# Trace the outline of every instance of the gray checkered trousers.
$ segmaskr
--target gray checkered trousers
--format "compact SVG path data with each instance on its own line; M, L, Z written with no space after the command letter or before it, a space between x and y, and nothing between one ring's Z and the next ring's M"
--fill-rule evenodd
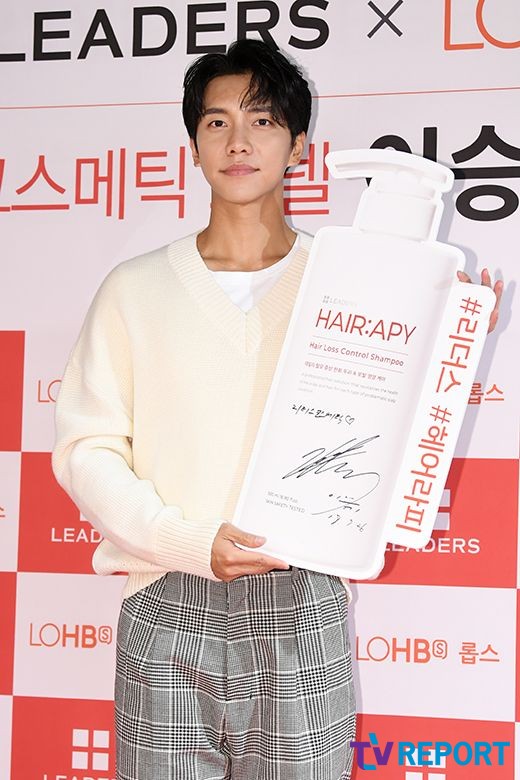
M255 575L243 575L228 583L181 572L171 572L123 600L118 624L115 700L117 780L350 780L353 756L350 741L355 739L355 699L347 622L348 598L340 577L294 567Z

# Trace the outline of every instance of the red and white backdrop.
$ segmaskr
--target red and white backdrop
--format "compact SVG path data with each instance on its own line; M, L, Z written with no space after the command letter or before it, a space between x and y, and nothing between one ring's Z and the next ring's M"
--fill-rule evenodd
M191 165L180 106L183 69L197 54L220 49L240 35L271 37L307 69L315 99L311 141L305 161L286 178L285 207L291 223L312 233L324 225L350 223L365 182L329 181L323 160L327 149L379 146L408 150L445 163L455 171L456 185L448 200L440 237L466 250L470 274L485 266L507 281L499 327L487 340L432 541L421 551L389 549L384 573L376 582L356 584L351 627L360 713L358 739L388 741L506 742L503 765L462 765L450 757L423 768L400 765L395 750L378 776L398 780L454 780L471 777L514 778L514 739L520 747L520 698L516 675L519 649L518 486L518 319L515 326L512 303L520 226L520 15L517 0L375 0L192 2L138 3L20 0L0 10L1 131L0 138L1 307L0 440L0 778L19 780L100 780L114 777L113 690L114 638L123 578L93 575L90 558L100 538L53 479L50 456L54 440L54 404L64 366L90 302L103 277L118 262L204 226L208 212L208 188L199 171Z

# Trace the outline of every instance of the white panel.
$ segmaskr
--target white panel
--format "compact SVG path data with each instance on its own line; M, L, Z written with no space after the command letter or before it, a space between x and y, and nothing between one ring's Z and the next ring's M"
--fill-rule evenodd
M88 575L22 573L18 575L16 627L15 636L15 656L14 693L18 696L38 696L111 700L113 695L116 631L123 577L104 578Z
M514 721L514 695L516 590L503 589L384 585L357 585L354 600L351 640L360 690L359 711L376 714L426 716L475 720ZM464 663L460 653L467 650L474 663ZM474 643L477 655L473 655L462 643ZM489 645L498 655L483 653Z

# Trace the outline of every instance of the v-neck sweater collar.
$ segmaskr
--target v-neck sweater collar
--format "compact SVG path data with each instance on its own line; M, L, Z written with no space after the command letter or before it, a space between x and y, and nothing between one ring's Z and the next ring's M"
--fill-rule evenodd
M245 312L232 301L215 279L201 256L196 243L199 230L168 246L168 260L172 269L194 300L204 311L206 315L214 318L216 326L244 353L256 352L266 334L285 316L292 310L299 287L312 241L312 237L300 231L296 231L299 237L299 245L286 268L270 290L251 308Z

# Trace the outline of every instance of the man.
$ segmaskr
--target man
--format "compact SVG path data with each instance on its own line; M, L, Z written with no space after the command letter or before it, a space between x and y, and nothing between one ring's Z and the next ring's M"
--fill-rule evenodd
M119 264L108 274L95 295L65 370L56 407L57 437L51 460L56 478L103 537L92 562L97 573L129 572L119 621L115 689L118 780L222 780L346 780L350 775L356 715L347 624L348 594L339 577L290 566L257 550L264 541L230 523L312 240L287 226L283 211L283 179L286 168L300 162L311 112L311 94L298 68L271 46L252 40L234 43L226 53L202 56L186 73L183 111L195 165L200 166L211 187L211 216L206 229L162 248Z
M207 54L195 62L185 74L183 113L195 165L200 167L211 188L211 215L206 229L118 265L104 279L93 300L66 367L56 407L56 442L51 459L57 480L104 538L92 558L96 573L129 572L118 626L115 694L118 780L344 780L350 778L355 730L355 705L347 618L349 594L339 577L295 567L256 550L265 541L232 525L233 513L310 248L311 238L288 227L283 214L283 179L286 168L300 162L311 112L311 95L299 69L279 52L259 41L244 40L231 45L226 54Z

